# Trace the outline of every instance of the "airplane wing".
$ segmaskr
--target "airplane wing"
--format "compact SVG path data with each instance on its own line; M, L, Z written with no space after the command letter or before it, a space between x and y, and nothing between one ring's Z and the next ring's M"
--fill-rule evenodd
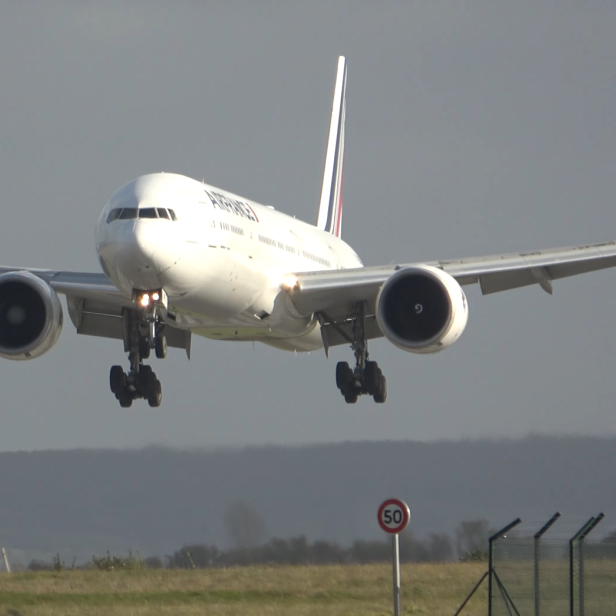
M484 295L536 284L548 293L552 294L552 281L567 277L608 268L616 266L616 241L600 244L526 252L422 263L441 269L455 278L460 285L479 284ZM352 342L352 303L366 301L366 332L369 339L383 336L374 317L377 294L383 283L398 270L420 264L416 263L337 270L320 271L294 274L298 283L287 291L296 310L303 315L318 314L321 321L323 337L326 347Z
M48 283L55 292L66 296L69 316L79 334L123 340L125 338L123 324L123 309L135 308L131 299L123 295L103 273L75 272L0 266L0 274L22 271L31 273ZM191 332L178 329L167 324L166 333L168 346L184 349L190 357Z

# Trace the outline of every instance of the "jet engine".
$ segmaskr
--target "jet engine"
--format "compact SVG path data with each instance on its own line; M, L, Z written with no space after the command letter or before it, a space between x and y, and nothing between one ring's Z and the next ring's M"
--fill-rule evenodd
M44 281L33 274L23 271L15 271L0 275L0 357L15 360L24 360L33 359L42 355L54 346L58 339L62 330L63 314L60 301L54 290Z
M464 292L459 284L452 276L437 268L425 264L402 269L393 274L382 286L376 299L376 316L378 324L385 337L395 345L405 351L422 354L435 353L447 348L457 340L464 330L468 320L467 301Z

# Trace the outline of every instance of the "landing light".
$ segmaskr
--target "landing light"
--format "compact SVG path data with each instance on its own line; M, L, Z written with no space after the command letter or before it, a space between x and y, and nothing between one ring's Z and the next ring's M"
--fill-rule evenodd
M167 309L167 296L163 289L157 289L159 290L143 291L135 291L133 297L136 304L143 308L148 308L156 306L163 306Z
M297 276L293 274L288 275L284 276L281 282L281 286L287 290L291 290L298 286L298 280Z

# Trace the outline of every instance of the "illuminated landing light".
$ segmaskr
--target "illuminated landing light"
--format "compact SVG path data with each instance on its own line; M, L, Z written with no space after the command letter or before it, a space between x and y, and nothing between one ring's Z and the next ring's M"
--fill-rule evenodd
M290 291L298 287L299 283L297 276L293 274L289 274L284 276L281 282L281 287L288 291Z
M132 300L142 308L148 308L158 306L162 306L167 309L168 303L168 299L166 293L163 289L161 289L150 291L135 291Z

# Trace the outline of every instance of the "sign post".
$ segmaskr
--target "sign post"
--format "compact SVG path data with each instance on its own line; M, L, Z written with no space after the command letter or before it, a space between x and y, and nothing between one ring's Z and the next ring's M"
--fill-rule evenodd
M391 498L383 502L379 508L377 518L381 529L387 533L392 535L392 554L393 576L393 588L394 616L400 616L400 570L399 547L399 534L408 524L410 520L410 509L403 500Z

